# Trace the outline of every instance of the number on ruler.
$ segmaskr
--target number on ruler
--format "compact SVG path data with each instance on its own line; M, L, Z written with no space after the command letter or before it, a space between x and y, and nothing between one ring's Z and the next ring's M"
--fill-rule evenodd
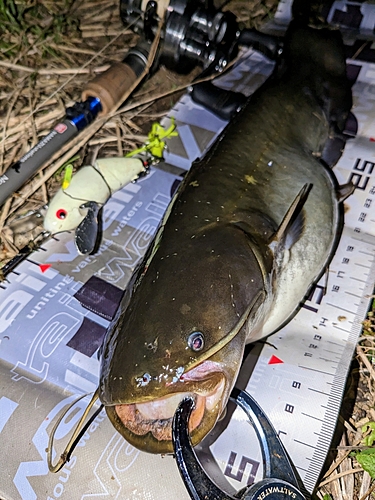
M237 481L241 482L243 478L246 468L248 464L251 466L249 474L247 481L247 485L253 484L260 464L259 462L249 458L250 457L242 456L241 458L239 466L236 474L233 473L233 466L238 454L232 451L230 454L224 473L226 476L236 480Z
M375 163L365 160L362 161L361 158L357 158L353 167L354 172L351 173L349 179L357 189L364 190L367 188L368 183L370 179L370 176L373 172L375 165ZM355 173L357 172L361 172L364 174ZM369 175L363 175L367 173Z
M364 203L364 205L366 208L370 208L372 203L372 199L371 198L367 198Z
M294 411L294 407L295 409L294 405L288 404L288 402L285 406L284 411L292 414Z
M326 327L327 325L326 326L326 321L328 321L328 318L322 317L320 322L319 325L319 326L323 326Z

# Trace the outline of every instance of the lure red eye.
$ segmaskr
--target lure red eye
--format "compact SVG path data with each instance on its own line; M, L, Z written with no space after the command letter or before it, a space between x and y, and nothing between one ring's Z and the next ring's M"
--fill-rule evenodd
M65 219L67 216L67 211L63 209L58 209L56 213L56 217L61 220Z

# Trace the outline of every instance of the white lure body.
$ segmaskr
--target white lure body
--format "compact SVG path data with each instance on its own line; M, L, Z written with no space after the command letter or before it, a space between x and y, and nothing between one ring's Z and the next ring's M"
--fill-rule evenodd
M61 188L50 202L44 221L44 228L52 234L76 229L82 222L87 214L87 208L81 206L88 202L93 202L102 207L113 193L119 190L127 184L137 179L141 174L147 171L142 161L138 158L117 157L115 158L108 158L98 159L93 166L85 166L78 171L73 177L70 183L66 189Z

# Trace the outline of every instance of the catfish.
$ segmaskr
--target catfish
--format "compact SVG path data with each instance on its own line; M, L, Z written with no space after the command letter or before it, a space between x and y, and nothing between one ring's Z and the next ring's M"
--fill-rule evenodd
M350 84L347 79L343 44L339 31L309 27L305 19L297 16L290 24L285 37L282 61L274 75L251 98L205 157L193 164L172 201L143 260L132 276L115 317L107 332L102 349L99 396L113 425L126 440L139 449L153 453L173 453L171 423L179 402L188 395L195 399L195 408L190 418L189 429L193 445L199 443L210 431L223 413L240 368L245 346L275 332L292 319L310 291L326 270L336 250L343 226L343 199L351 193L351 186L339 186L334 174L324 160L324 153L333 140L342 138L345 125L352 103Z

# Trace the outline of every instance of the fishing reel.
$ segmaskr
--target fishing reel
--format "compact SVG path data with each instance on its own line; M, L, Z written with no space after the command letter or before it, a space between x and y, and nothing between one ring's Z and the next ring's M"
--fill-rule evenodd
M124 0L120 0L120 13L123 23L130 26L133 31L141 36L139 43L129 51L123 62L134 70L136 74L141 74L147 62L147 53L156 35L160 19L164 19L158 50L151 71L155 71L161 65L180 74L187 74L197 66L204 68L198 78L220 72L236 57L240 45L250 46L260 51L270 58L275 60L280 54L281 40L253 29L240 30L235 15L231 12L222 10L223 6L216 8L213 0ZM229 121L247 101L244 95L220 89L208 81L192 85L190 89L192 100L205 107L225 121Z
M172 70L182 74L188 73L198 65L206 69L215 65L217 70L225 66L228 60L236 56L238 49L237 41L240 33L235 15L229 11L223 12L221 8L216 8L212 0L158 0L120 0L120 13L123 23L130 26L133 31L150 43L154 40L159 20L164 17L164 23L157 61Z

